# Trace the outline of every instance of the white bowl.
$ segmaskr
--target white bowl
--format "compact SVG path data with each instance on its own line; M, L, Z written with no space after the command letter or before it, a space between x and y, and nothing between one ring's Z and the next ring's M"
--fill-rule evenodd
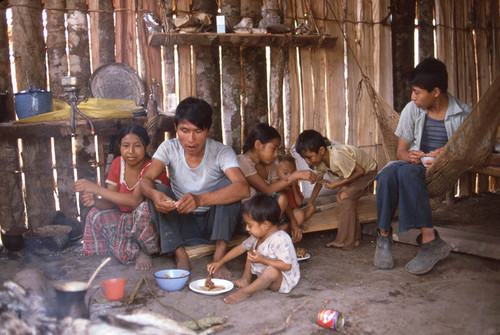
M422 158L421 156L421 160L420 158L422 164L425 166L426 162L429 162L434 160L435 158L436 157L424 156Z

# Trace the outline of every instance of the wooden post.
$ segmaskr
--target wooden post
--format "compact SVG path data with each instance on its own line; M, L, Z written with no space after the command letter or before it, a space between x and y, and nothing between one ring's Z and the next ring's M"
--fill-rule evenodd
M158 14L158 9L156 5L157 1L143 0L139 0L138 9L137 21L141 59L144 64L145 73L142 77L146 83L148 88L153 82L153 78L158 84L162 74L161 55L161 49L158 47L148 46L148 32L143 19L144 15L151 12ZM162 107L163 94L158 89L157 96L157 103ZM143 69L142 65L139 69Z
M80 94L88 94L89 89L87 83L90 77L90 47L88 33L87 9L86 0L67 0L66 4L68 15L68 33L69 55L69 69L72 76L80 77L81 81Z
M81 135L75 137L76 145L76 162L77 176L79 180L84 178L96 183L97 181L95 168L92 166L95 162L96 156L94 140L94 136L87 136ZM80 197L80 212L81 220L84 220L90 208L83 206L83 203Z
M115 40L114 15L113 0L89 0L90 29L90 35L92 50L92 70L94 71L99 67L106 64L115 62Z
M269 116L270 114L269 124L275 128L280 134L284 143L284 133L283 110L283 71L285 65L284 50L281 48L271 48L271 70L269 88L269 103L270 107Z
M328 19L324 24L325 32L330 35L335 36L340 36L333 49L329 48L325 50L327 62L326 63L326 118L328 121L327 129L329 132L323 135L333 140L344 142L345 136L346 114L345 84L344 75L345 66L344 65L344 38L340 29L338 21L342 21L344 17L344 12L343 1L340 2L336 1L326 3L333 6L327 8Z
M4 1L0 3L0 122L10 121L15 119L13 93L11 73L10 66L7 25L6 18L6 10L8 2Z
M132 67L137 71L138 67L137 60L137 46L136 41L137 37L136 28L136 0L115 0L115 30L116 56L116 61L124 63Z
M411 91L406 82L408 77L409 71L414 68L414 30L415 8L415 0L401 1L391 0L392 17L391 30L392 31L393 71L394 107L397 112L401 112L410 99Z
M42 15L41 1L23 0L13 0L9 2L12 9L12 42L16 74L15 74L17 85L16 91L20 91L28 88L26 73L29 72L29 81L40 89L46 89L46 83L45 54L45 48L43 36Z
M163 104L164 108L163 110L168 113L175 113L175 109L178 103L178 96L176 93L175 70L174 53L174 45L165 45L163 48L164 72L164 75L162 79L163 85L164 99ZM162 18L164 25L164 29L168 28L165 20L168 20L168 16L173 12L172 5L172 1L168 1L163 3L165 7L164 10L165 12ZM168 138L175 138L175 131L168 134Z
M261 122L268 122L267 111L267 85L262 84L267 81L266 60L265 48L261 47L241 47L242 79L242 100L241 104L242 108L242 136L244 141L252 128L257 124ZM261 20L261 10L262 2L256 1L242 1L240 11L242 17L252 17L255 26Z
M195 92L194 90L193 83L196 82L196 74L192 67L191 46L187 45L178 45L177 48L178 55L179 77L179 100L183 101L182 100L186 98L191 96L195 96ZM190 12L190 1L186 0L177 0L177 15L180 16L188 15Z
M448 73L448 90L452 95L457 96L458 92L458 87L456 73L453 69L457 68L456 59L456 54L457 50L454 46L456 42L455 25L453 14L455 10L455 1L435 0L436 34L436 52L437 58L447 65Z
M60 211L63 212L66 216L75 218L78 216L78 212L76 204L76 196L73 190L74 178L74 171L72 155L72 140L71 136L65 136L61 137L54 137L54 145L56 162L55 167L57 174L57 195L58 193Z
M219 54L219 46L204 47L199 45L194 45L193 48L195 61L196 83L196 96L201 99L205 100L213 109L212 125L210 131L209 136L215 140L222 141L222 124L220 90L220 77ZM193 11L207 13L212 15L212 27L214 30L215 24L215 18L217 14L217 3L214 1L194 0L193 3Z
M233 147L237 154L241 152L242 145L241 130L241 103L240 99L241 89L240 47L222 46L222 94L223 116L224 123L222 127L224 142L225 144ZM231 0L222 2L221 13L226 16L227 24L230 29L239 22L240 10L240 0Z
M19 164L19 155L17 142L17 138L10 138L0 140L0 155L3 159L0 159L0 171L2 171L2 178L0 178L0 218L1 216L0 224L1 228L7 228L11 226L25 226L24 208L21 176Z
M26 208L29 228L34 228L46 225L51 224L55 214L54 185L51 156L50 141L48 138L43 139L36 137L23 138L23 149L22 153L23 165L23 171L25 175L26 193Z
M417 3L418 31L419 47L419 61L429 57L434 57L434 39L433 20L434 0L418 0Z
M68 63L66 51L65 16L66 0L45 0L45 7L47 15L47 22L46 26L47 34L47 44L48 66L50 85L50 89L53 98L62 99L66 96L65 92L60 79L68 74Z

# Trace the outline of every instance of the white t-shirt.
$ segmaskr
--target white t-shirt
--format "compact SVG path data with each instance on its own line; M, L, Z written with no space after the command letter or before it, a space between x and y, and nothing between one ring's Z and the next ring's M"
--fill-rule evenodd
M216 186L223 178L227 178L225 173L228 168L239 167L237 156L232 148L207 137L204 156L200 164L195 168L191 168L187 163L185 157L184 150L179 140L175 138L163 142L159 147L153 156L153 159L159 159L168 169L171 184L171 188L178 200L187 193L195 194L201 194L211 192L217 190ZM199 207L196 212L208 211L209 207Z
M300 277L300 270L294 246L292 240L288 234L281 229L269 236L256 250L263 256L269 259L276 260L280 260L287 264L291 264L291 269L287 271L282 271L282 282L279 291L281 293L288 293L298 284ZM267 267L267 266L261 263L251 263L251 272L259 277ZM250 250L255 247L259 239L251 235L247 240L243 241L242 245L246 250Z

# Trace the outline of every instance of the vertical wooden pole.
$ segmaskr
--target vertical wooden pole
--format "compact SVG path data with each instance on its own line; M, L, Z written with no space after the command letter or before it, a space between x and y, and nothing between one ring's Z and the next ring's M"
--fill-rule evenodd
M115 62L115 31L113 13L114 13L113 2L112 0L89 0L90 29L90 35L92 51L92 70L94 71L99 67L103 65Z
M0 3L0 122L6 122L15 119L13 93L11 72L9 54L9 46L6 16L6 9L8 4L7 0Z
M0 142L0 155L3 159L0 159L0 170L3 176L0 180L0 218L1 216L0 224L1 228L7 228L10 226L24 226L25 221L21 174L19 164L19 155L17 143L17 138L2 138Z
M418 32L419 48L419 61L429 57L434 57L434 41L433 20L434 0L418 0L417 3Z
M78 179L87 179L95 183L97 182L96 174L96 170L92 165L95 161L96 154L94 140L93 136L87 136L81 135L75 137L76 145L76 163L77 175ZM83 203L80 197L80 215L82 220L84 220L90 208L83 206Z
M41 2L26 0L13 0L9 2L12 9L12 44L13 48L17 87L17 92L28 88L26 72L29 73L30 84L33 84L40 89L46 89L45 46L43 37L42 14Z
M414 30L415 8L415 0L401 1L391 0L392 18L392 22L391 27L392 35L393 69L394 108L399 113L409 101L410 97L411 91L406 82L408 77L409 71L414 68Z
M196 93L197 97L208 102L213 110L212 125L210 131L209 136L215 140L222 141L221 101L220 96L220 77L219 54L219 46L205 47L197 45L193 45L194 57L196 60L195 66L196 78ZM193 11L207 13L212 15L212 29L215 29L215 19L218 9L217 2L213 1L195 0L193 3Z
M60 211L66 215L66 216L76 218L78 214L76 203L76 196L73 190L74 178L74 174L71 143L71 136L66 136L64 137L58 137L54 138L54 145L56 162L55 167L57 174L57 191L59 202Z
M266 62L266 55L265 48L261 47L242 47L241 54L241 61L243 74L242 93L242 132L243 139L246 139L249 132L255 125L261 122L268 122L267 109L267 85L262 84L267 81ZM261 11L262 1L241 1L241 17L252 17L255 25L261 20Z
M87 9L86 0L67 0L66 4L68 15L68 33L69 55L69 66L70 74L81 78L80 94L87 94L89 89L87 83L90 77L90 47L88 33Z
M326 50L322 48L315 48L311 50L312 54L312 60L313 68L312 66L314 85L314 111L313 128L318 131L324 136L327 136L327 130L330 124L327 124L326 87L326 65L327 61L326 56ZM320 31L324 31L325 27L326 10L326 2L321 0L311 0L312 9L311 7L313 17L317 27Z
M165 112L171 113L175 113L175 109L177 105L178 101L176 92L175 73L174 50L174 46L163 46L163 50L162 54L164 67L164 75L162 79L163 85L164 99L163 104ZM165 14L163 20L168 20L168 16L173 14L172 1L164 1L165 9ZM171 138L175 137L175 132L168 135ZM164 28L167 29L168 28L166 22L164 22Z
M136 28L136 0L115 0L115 25L116 61L124 63L132 67L137 71L138 67L137 60L137 46L136 41L137 37Z
M269 124L275 128L280 134L282 139L284 139L283 105L283 69L285 65L284 48L271 47L271 68L269 88L270 93L269 98L270 111L269 112Z
M191 96L195 96L196 92L194 90L193 86L193 82L196 82L196 78L195 73L192 67L191 46L187 45L178 45L177 48L178 55L179 77L179 100L183 101L182 100L186 98ZM190 14L190 0L177 0L177 16L184 16Z
M457 50L454 46L456 42L456 38L454 30L455 26L454 16L455 8L455 1L435 0L436 22L436 52L437 58L443 62L447 66L448 74L448 90L452 95L457 96L458 92L458 87L456 74L455 70L457 66L456 61L456 54Z
M326 116L328 124L327 133L323 134L329 138L343 143L345 136L346 114L345 82L344 73L345 69L344 60L344 39L341 28L344 16L344 5L345 1L337 1L333 2L327 2L328 7L327 10L327 20L324 25L326 33L332 36L339 36L334 48L325 49L326 59Z
M161 50L159 47L149 46L147 42L149 33L148 32L144 22L143 17L146 13L158 13L158 9L156 5L156 1L139 0L138 9L137 21L141 59L144 64L145 75L142 77L146 83L148 88L152 83L153 78L157 83L160 80L162 71L161 66ZM159 95L158 100L161 108L163 99L162 92L156 92ZM146 97L150 97L148 93Z
M392 71L391 29L387 24L389 19L388 17L390 0L374 0L373 13L375 22L381 22L385 19L387 20L382 23L374 26L374 62L373 84L375 89L384 99L387 103L391 104L393 100ZM377 122L378 131L376 136L377 152L376 159L380 170L388 161L383 147L383 139Z
M34 228L46 225L51 224L55 215L54 182L52 168L50 142L47 138L43 139L32 137L23 138L23 149L22 153L23 165L23 172L25 173L26 195L26 208L29 228Z
M68 61L66 52L65 17L66 0L45 0L45 7L47 15L47 22L46 26L47 34L47 43L48 69L50 84L50 89L53 98L63 99L66 94L61 82L61 78L68 75Z
M240 47L222 46L222 77L221 75L222 86L223 126L222 126L224 142L227 145L232 146L236 153L240 153L242 148L241 129L241 103L240 99L241 89ZM222 2L221 13L226 16L229 28L231 28L239 22L240 10L240 0L231 0Z

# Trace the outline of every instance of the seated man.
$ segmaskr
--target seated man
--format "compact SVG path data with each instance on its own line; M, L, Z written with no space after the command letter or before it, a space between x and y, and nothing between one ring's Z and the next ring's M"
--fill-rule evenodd
M140 183L141 191L151 201L152 219L157 225L160 233L161 253L175 253L177 268L189 270L189 259L184 247L186 245L193 245L215 241L216 248L213 260L218 261L224 256L227 246L239 221L240 200L250 195L249 186L241 170L235 153L232 148L207 137L212 121L212 109L206 101L194 98L185 98L177 107L174 121L177 134L177 138L164 141L153 156L152 163ZM167 165L172 188L159 186L155 189L154 180L164 170ZM222 268L214 275L219 278L230 278L230 273L226 268Z

